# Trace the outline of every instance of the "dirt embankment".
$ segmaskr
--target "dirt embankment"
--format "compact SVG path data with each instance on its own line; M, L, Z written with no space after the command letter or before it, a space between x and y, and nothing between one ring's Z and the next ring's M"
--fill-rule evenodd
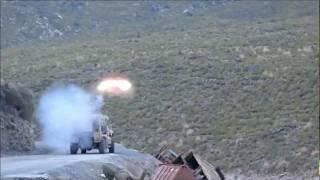
M115 149L115 153L99 154L98 151L91 151L86 154L71 155L67 153L59 153L36 155L1 157L1 175L0 179L38 179L63 180L67 179L71 180L80 179L90 179L105 180L109 177L114 177L119 180L126 180L127 178L138 179L140 180L144 173L146 179L150 179L150 177L160 162L152 156L135 150L129 149L119 144L116 144Z
M1 154L5 154L17 152L26 152L34 150L35 146L34 141L35 143L34 129L35 125L34 108L33 95L31 91L25 88L1 82L0 95L0 102L1 110L0 108L1 136Z

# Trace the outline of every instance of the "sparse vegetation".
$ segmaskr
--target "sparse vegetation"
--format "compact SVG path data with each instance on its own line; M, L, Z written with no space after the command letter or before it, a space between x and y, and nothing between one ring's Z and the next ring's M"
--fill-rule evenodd
M307 170L317 172L319 155L319 25L318 2L288 2L282 1L265 3L252 2L252 6L239 2L234 2L224 8L214 7L205 9L191 16L177 15L173 20L170 13L154 21L154 26L160 29L144 29L145 25L135 24L135 31L128 26L123 26L122 34L114 31L104 36L61 43L53 42L45 46L26 46L1 49L1 73L4 80L13 83L20 83L34 90L38 96L53 82L60 81L79 84L89 88L104 75L111 72L118 72L127 75L135 84L135 95L132 99L106 98L105 111L112 119L117 137L123 144L148 152L161 145L168 144L180 151L187 150L191 148L201 152L208 160L226 170L237 169L247 170L252 169L261 173L300 172ZM138 33L140 36L131 36Z

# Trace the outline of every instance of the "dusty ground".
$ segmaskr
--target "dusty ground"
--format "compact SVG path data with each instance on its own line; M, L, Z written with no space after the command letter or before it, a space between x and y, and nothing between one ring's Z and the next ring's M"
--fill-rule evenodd
M21 156L1 157L1 179L4 179L18 177L27 177L57 179L103 179L102 165L109 163L126 170L130 171L138 176L142 174L142 170L152 173L156 166L159 162L150 155L144 154L134 150L127 149L123 146L116 144L116 153L112 154L105 154L101 155L94 151L84 155L80 154L74 155L70 155L66 153L54 154Z
M230 173L226 175L226 179L231 180L317 180L320 178L312 172L308 171L303 174L299 173L300 174L295 174L285 173L277 175L264 175L252 173L249 175L247 174L245 175L238 172L236 173Z

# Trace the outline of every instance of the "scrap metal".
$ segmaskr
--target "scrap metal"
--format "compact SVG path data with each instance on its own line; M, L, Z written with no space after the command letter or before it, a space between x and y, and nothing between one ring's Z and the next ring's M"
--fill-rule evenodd
M224 180L225 178L222 171L219 167L215 167L199 155L191 151L184 155L183 153L179 155L172 150L165 146L158 151L158 152L153 155L164 164L160 165L156 171L156 172L152 178L152 180L160 180L162 176L169 177L174 177L169 180L180 180L177 175L175 170L170 171L166 171L162 169L169 169L176 166L179 167L184 167L186 171L193 172L188 174L183 174L185 179L188 179L184 176L189 175L188 176L189 179L194 180Z

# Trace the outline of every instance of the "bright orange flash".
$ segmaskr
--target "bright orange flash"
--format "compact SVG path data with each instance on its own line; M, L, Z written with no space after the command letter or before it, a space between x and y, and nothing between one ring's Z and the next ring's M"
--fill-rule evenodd
M112 94L122 94L126 93L131 90L132 86L132 84L128 79L120 78L107 78L99 83L97 87L97 90L101 92L104 92Z

